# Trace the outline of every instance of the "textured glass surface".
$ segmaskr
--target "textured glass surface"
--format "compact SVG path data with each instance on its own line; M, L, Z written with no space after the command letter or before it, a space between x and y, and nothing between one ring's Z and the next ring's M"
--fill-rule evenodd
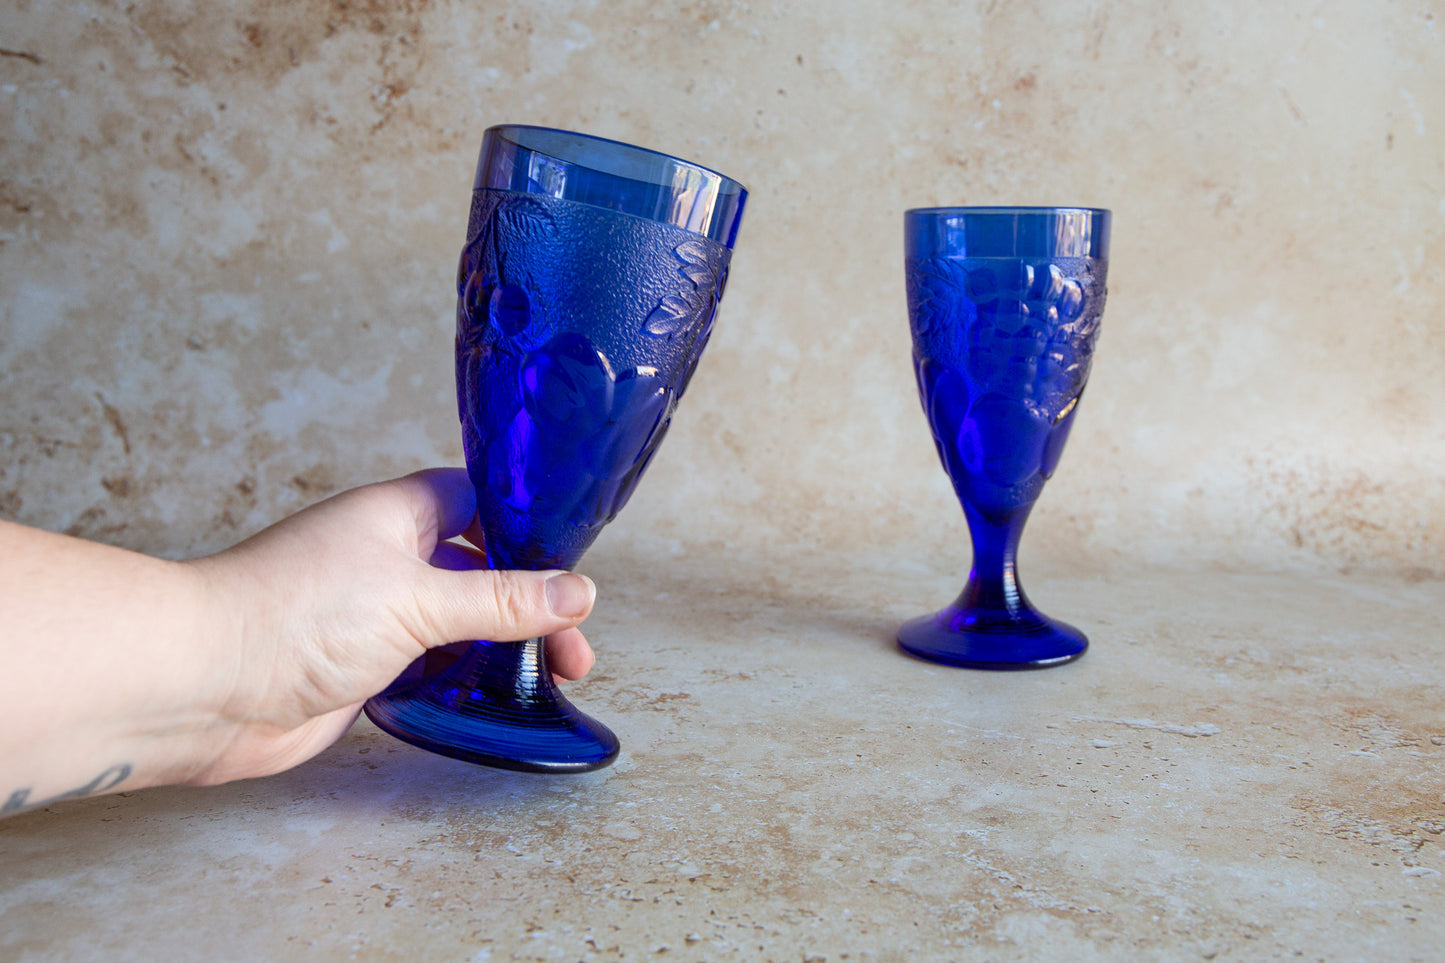
M1088 642L1079 630L1045 616L1031 605L1017 580L1017 547L1030 510L1059 463L1086 384L1104 307L1109 227L1109 212L1083 209L995 208L943 208L909 211L905 217L907 293L919 393L940 458L964 510L973 543L973 567L963 594L943 611L908 622L898 633L902 648L922 658L951 665L1001 669L1040 667L1069 661L1084 653Z
M739 185L703 168L638 148L564 131L510 127L487 131L458 276L456 383L463 442L489 563L493 568L571 568L626 503L664 436L708 339L723 288L745 193ZM524 771L580 772L610 764L620 748L614 733L570 704L553 683L541 641L477 641L457 663L434 675L401 681L366 705L375 724L409 742L455 758Z
M488 497L478 500L491 563L498 568L571 567L626 502L661 439L707 340L727 276L729 249L681 229L576 203L520 193L485 189L475 192L470 236L460 263L456 373L464 445L474 485Z

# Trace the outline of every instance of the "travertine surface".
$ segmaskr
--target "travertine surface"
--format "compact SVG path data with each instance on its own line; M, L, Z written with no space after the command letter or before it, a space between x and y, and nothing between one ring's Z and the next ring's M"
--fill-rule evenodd
M172 557L216 550L335 489L461 457L451 382L455 267L480 131L504 120L581 129L688 156L744 180L753 191L716 333L669 436L636 498L583 564L604 593L591 627L601 662L577 697L617 726L626 752L613 770L577 779L535 779L476 770L399 746L364 723L320 760L277 779L208 791L160 791L72 804L0 822L0 959L175 958L316 958L603 959L667 950L676 959L1217 958L1431 959L1445 943L1445 716L1440 707L1445 565L1445 12L1438 2L863 2L339 0L13 0L0 9L0 515ZM942 203L1068 203L1115 209L1110 298L1091 385L1062 466L1033 516L1025 546L1025 579L1036 602L1089 631L1096 648L1076 666L996 677L907 661L888 641L898 622L950 599L967 565L966 533L914 398L902 282L901 211Z
M401 744L364 723L317 760L280 777L208 790L158 790L65 804L0 822L0 959L610 960L660 953L677 960L1160 959L1435 960L1445 942L1445 672L1437 655L1445 623L1437 585L1352 576L1313 579L1186 573L1041 575L1031 582L1035 600L1089 630L1095 644L1082 661L1051 671L1001 675L935 667L901 656L889 641L898 621L947 600L958 585L941 560L889 557L840 568L802 561L671 559L663 572L600 552L592 566L607 601L589 624L602 661L574 698L616 727L625 749L613 768L577 778L508 775L442 759Z
M954 509L914 400L902 281L901 210L946 202L1107 205L1116 211L1110 300L1093 380L1067 460L1040 514L1053 551L1170 562L1183 554L1240 565L1381 566L1445 576L1445 323L1445 17L1435 3L1063 3L903 2L752 2L471 3L458 0L17 1L0 14L0 510L18 519L170 555L215 549L336 488L460 456L451 389L452 282L481 129L505 120L575 127L689 156L739 178L754 189L719 326L684 409L627 520L628 532L838 549L895 538L944 544L935 519Z

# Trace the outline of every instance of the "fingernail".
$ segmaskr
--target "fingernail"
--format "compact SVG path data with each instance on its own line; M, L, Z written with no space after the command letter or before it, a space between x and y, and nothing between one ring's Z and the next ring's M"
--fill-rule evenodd
M563 572L549 578L545 586L548 605L554 615L565 618L576 618L588 613L595 597L595 585L591 580L584 576L568 572Z

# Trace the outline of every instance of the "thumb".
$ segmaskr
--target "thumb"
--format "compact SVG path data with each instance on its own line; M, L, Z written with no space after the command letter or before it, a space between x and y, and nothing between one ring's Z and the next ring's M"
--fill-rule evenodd
M517 641L546 635L578 625L591 612L597 588L588 577L565 571L505 571L491 570L449 571L426 566L414 590L418 620L412 634L428 648L464 640Z

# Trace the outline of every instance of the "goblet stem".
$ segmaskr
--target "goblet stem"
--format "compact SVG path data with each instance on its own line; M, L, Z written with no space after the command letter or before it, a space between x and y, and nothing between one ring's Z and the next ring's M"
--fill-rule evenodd
M955 666L999 670L1039 668L1061 664L1077 658L1087 649L1087 639L1076 628L1043 615L1031 604L1019 584L1016 559L1019 543L1032 503L990 513L965 503L964 508L973 544L974 558L969 580L957 599L939 612L912 620L901 628L897 639L904 650L924 660Z
M375 697L366 704L366 714L379 727L406 742L437 753L490 766L528 772L577 773L602 768L615 760L621 744L609 728L574 707L556 685L548 667L544 639L535 638L520 642L475 642L461 659L439 673Z
M999 513L987 513L966 504L964 508L973 546L973 562L967 585L953 605L962 610L965 625L1016 625L1039 619L1020 586L1017 573L1017 553L1024 527L1033 506L1032 502Z
M445 685L484 694L491 701L501 705L530 705L540 701L553 701L562 696L548 667L544 639L532 638L521 642L503 643L483 641L474 643L459 661L445 670Z

